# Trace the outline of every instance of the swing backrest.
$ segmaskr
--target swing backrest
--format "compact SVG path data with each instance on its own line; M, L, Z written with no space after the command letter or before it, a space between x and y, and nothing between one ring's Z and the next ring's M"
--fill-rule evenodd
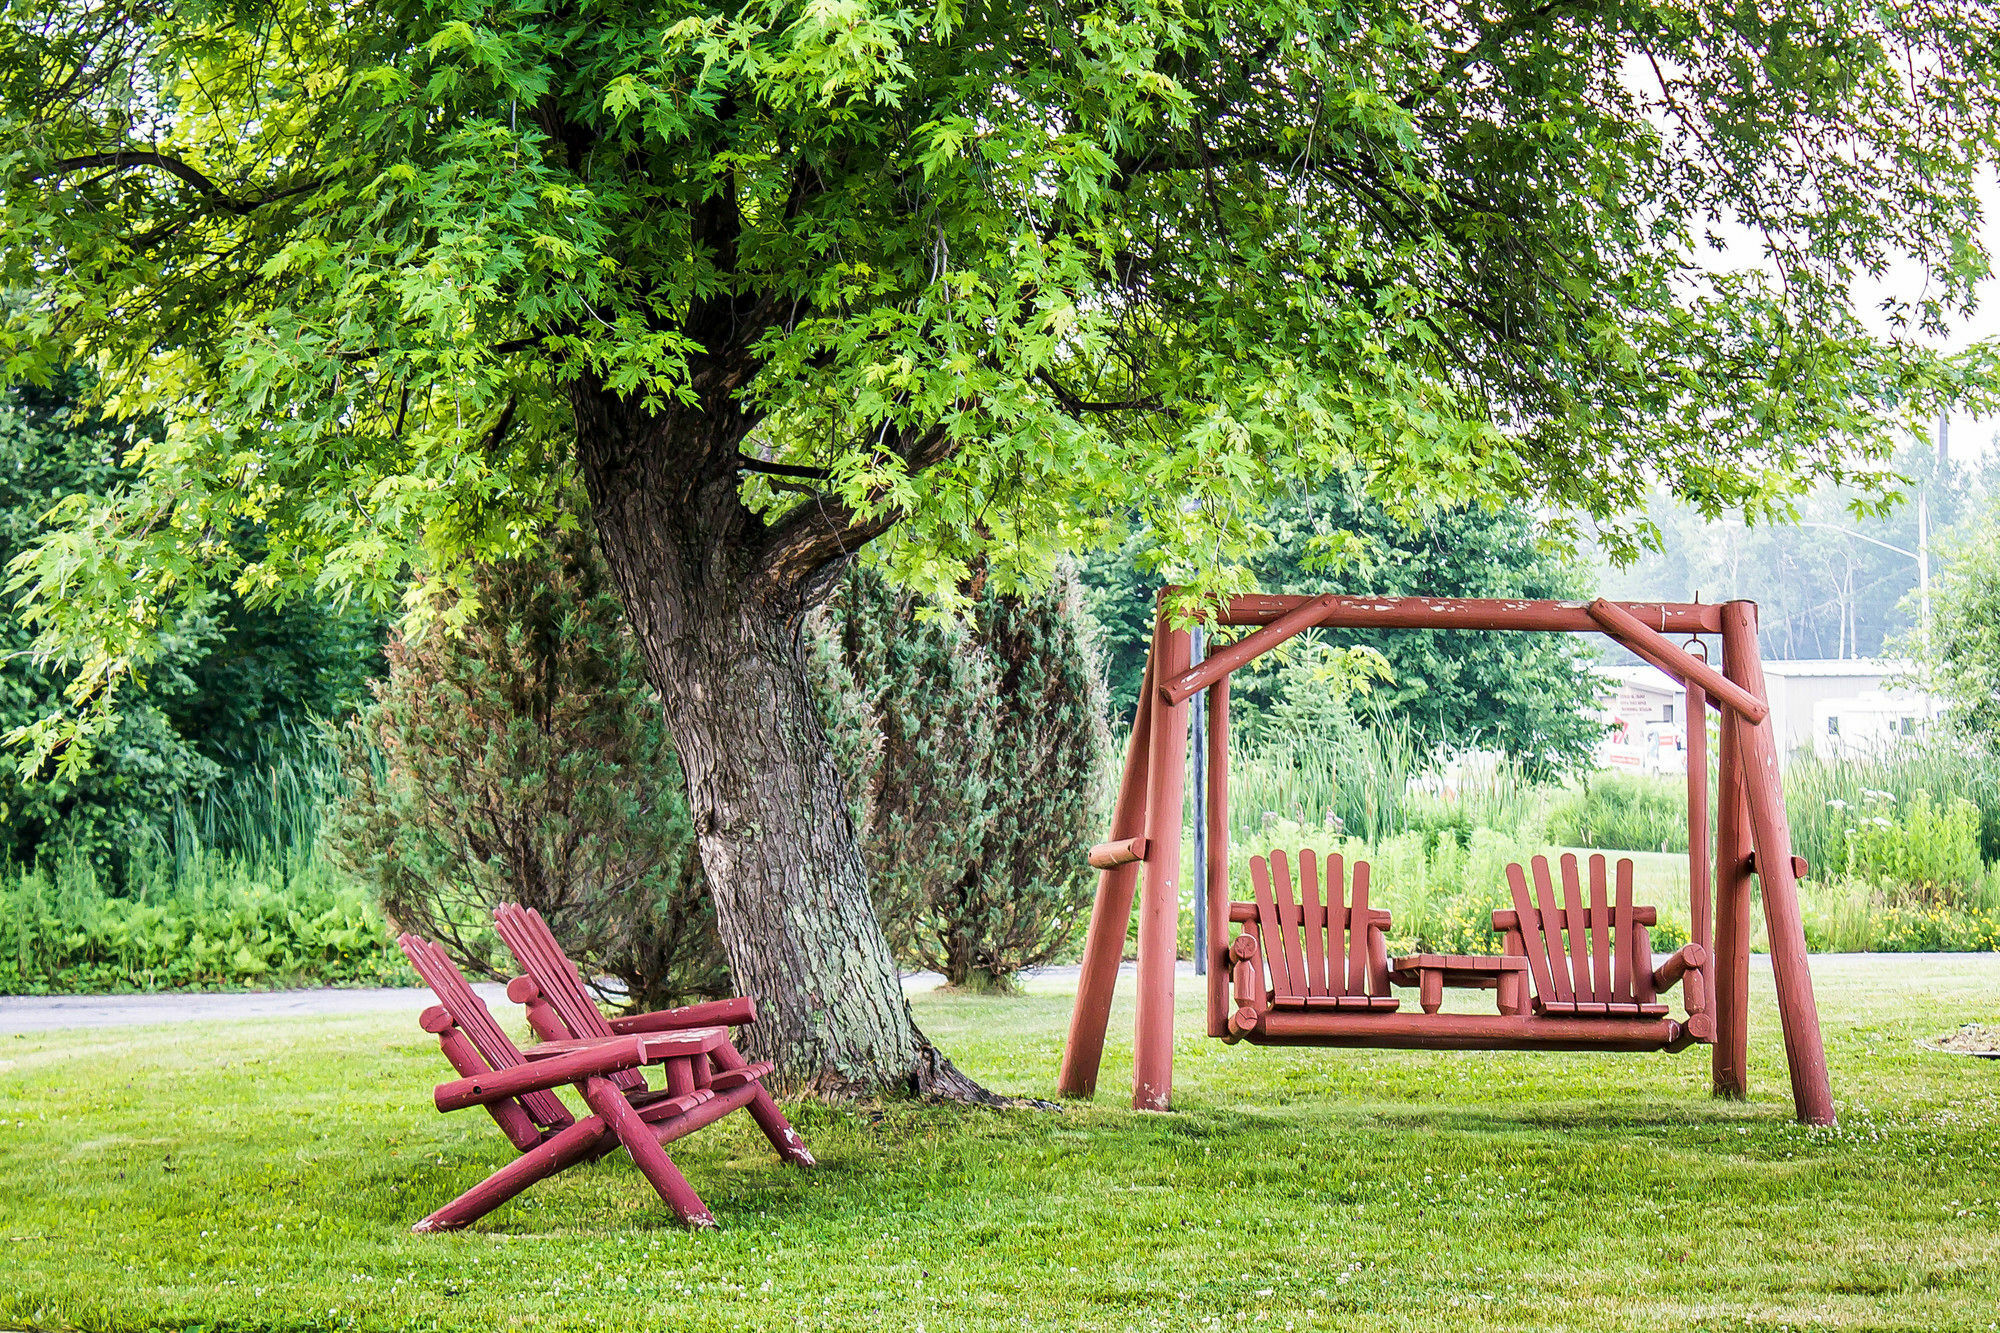
M1270 985L1272 1008L1393 1008L1397 1002L1390 998L1385 933L1391 914L1368 906L1370 867L1364 860L1353 863L1351 902L1348 898L1344 857L1337 854L1327 859L1323 898L1316 852L1306 848L1299 853L1298 896L1294 896L1290 864L1282 849L1250 859L1250 872L1256 902L1231 904L1231 917L1256 936Z
M1617 861L1615 895L1607 892L1606 857L1597 853L1589 861L1589 900L1587 904L1575 854L1561 856L1562 902L1559 906L1547 856L1531 859L1533 892L1527 874L1518 863L1510 863L1506 871L1514 909L1493 913L1493 927L1505 936L1507 954L1527 957L1535 1009L1541 1013L1651 1017L1667 1012L1656 1000L1649 928L1657 922L1656 908L1632 904L1634 863L1626 857Z

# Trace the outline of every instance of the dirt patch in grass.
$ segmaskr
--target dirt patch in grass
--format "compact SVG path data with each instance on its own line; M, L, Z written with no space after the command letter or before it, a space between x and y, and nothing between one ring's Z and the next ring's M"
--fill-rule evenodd
M1966 1024L1955 1030L1921 1043L1925 1048L1946 1053L1965 1054L1995 1058L2000 1058L2000 1027L1972 1024Z

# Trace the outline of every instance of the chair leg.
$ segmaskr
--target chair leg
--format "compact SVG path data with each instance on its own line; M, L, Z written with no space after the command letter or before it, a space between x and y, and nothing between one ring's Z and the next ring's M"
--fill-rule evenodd
M601 1118L590 1117L568 1126L411 1227L419 1233L461 1229L518 1195L526 1188L594 1154L603 1142L617 1143Z
M760 1085L746 1108L784 1161L803 1167L816 1166L816 1161L769 1093ZM726 1040L709 1055L715 1065L726 1071L743 1068L747 1063L730 1042Z
M717 1224L712 1214L675 1166L648 1126L615 1085L602 1078L588 1078L581 1087L584 1100L611 1129L663 1200L687 1226L713 1229Z

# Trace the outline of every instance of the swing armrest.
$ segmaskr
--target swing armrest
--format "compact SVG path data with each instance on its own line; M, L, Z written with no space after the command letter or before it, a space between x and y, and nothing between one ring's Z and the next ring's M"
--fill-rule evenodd
M1699 943L1690 943L1669 956L1652 974L1653 985L1656 993L1666 991L1678 985L1686 973L1702 968L1708 962L1709 952Z
M1257 1027L1268 1004L1263 982L1263 962L1259 937L1254 931L1244 931L1231 940L1226 956L1231 960L1231 976L1235 1007L1229 1018L1229 1026L1234 1036L1240 1036Z

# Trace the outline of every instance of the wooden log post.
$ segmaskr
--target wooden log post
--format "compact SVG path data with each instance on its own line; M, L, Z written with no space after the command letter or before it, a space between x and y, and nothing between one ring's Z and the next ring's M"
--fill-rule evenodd
M1180 906L1182 816L1190 714L1187 703L1169 704L1162 698L1151 710L1147 768L1145 837L1149 846L1140 904L1132 1107L1139 1110L1170 1110L1174 1000ZM1157 674L1164 681L1190 669L1191 637L1187 630L1172 627L1164 600L1157 615L1154 642Z
M1775 730L1768 716L1755 724L1739 721L1737 759L1742 774L1773 971L1797 1119L1807 1124L1832 1125L1836 1120L1810 973L1779 771ZM1761 699L1766 688L1757 646L1755 604L1738 600L1723 607L1724 667L1733 682Z
M1697 683L1687 685L1685 722L1689 836L1690 941L1701 946L1710 960L1714 955L1712 868L1710 862L1709 791L1707 749L1707 694ZM1710 988L1705 984L1709 963L1704 963L1698 984L1683 991L1690 1015L1707 1005Z
M1228 779L1229 683L1226 677L1209 687L1205 816L1207 823L1206 901L1200 909L1206 912L1208 961L1207 976L1207 1032L1212 1038L1229 1035L1228 886L1229 838Z
M1747 1097L1747 1020L1751 931L1750 832L1740 756L1739 719L1725 712L1720 723L1714 883L1715 905L1714 942L1709 1000L1717 1025L1711 1056L1712 1094L1718 1098L1741 1099Z
M1089 923L1075 999L1056 1086L1061 1096L1088 1099L1095 1093L1110 1010L1129 928L1139 863L1122 860L1102 868ZM1149 650L1110 831L1110 843L1142 841L1146 817L1145 798L1158 642Z

